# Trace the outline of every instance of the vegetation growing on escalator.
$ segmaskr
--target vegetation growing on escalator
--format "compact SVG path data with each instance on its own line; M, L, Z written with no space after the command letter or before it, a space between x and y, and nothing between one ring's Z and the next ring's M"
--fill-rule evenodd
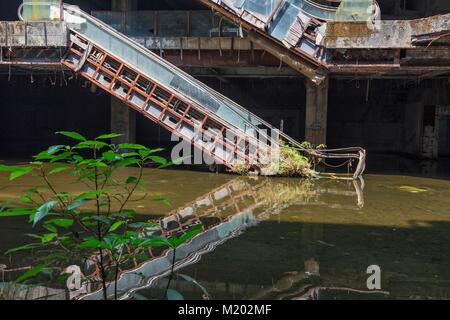
M318 163L318 159L312 156L305 156L300 151L281 140L279 144L279 155L277 158L278 161L270 162L270 167L272 171L276 173L277 176L288 177L294 177L313 178L318 176L315 168ZM243 175L247 175L253 172L253 166L242 161L238 161L229 171L233 173ZM303 142L301 146L303 149L312 150L321 150L327 147L324 145L315 146L308 142Z

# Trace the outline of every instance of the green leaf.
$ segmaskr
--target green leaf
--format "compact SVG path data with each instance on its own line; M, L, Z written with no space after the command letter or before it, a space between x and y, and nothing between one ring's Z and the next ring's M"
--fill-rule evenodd
M129 158L119 161L116 163L114 165L115 168L120 168L129 166L135 164L139 164L140 162L140 160L135 158Z
M42 237L42 243L46 243L50 242L59 235L56 233L50 233L48 234L44 234Z
M19 168L15 171L12 172L9 177L10 181L14 180L20 177L28 174L32 172L33 170L33 168L31 167L26 167L24 168Z
M138 178L131 176L127 178L126 182L127 184L134 183L138 182Z
M24 234L28 237L29 237L40 240L42 239L42 236L35 234Z
M46 267L46 265L39 265L32 268L24 273L15 280L15 283L19 283L36 276L43 271Z
M119 158L120 158L118 154L117 154L112 151L107 151L102 154L102 158L106 161L108 161L110 162L115 160Z
M139 239L140 243L140 246L145 247L159 247L164 246L173 247L171 242L167 239L162 237L151 236L151 237L143 239Z
M100 160L93 162L89 165L91 167L104 168L108 166L108 165L103 162Z
M24 190L24 192L29 193L37 194L39 193L38 188L29 188L31 189Z
M69 198L70 196L71 195L67 192L61 192L57 194L57 198L58 197L65 199Z
M13 172L19 170L20 168L12 166L4 165L0 165L0 171L4 171Z
M120 149L128 149L143 150L148 149L144 146L139 144L121 143L123 144L119 144L118 147Z
M127 153L124 153L120 155L124 158L134 157L138 157L140 156L139 153L135 152L131 152Z
M30 204L34 202L33 201L29 195L21 195L20 197L20 201L24 203Z
M179 165L183 163L184 161L184 160L192 158L193 157L189 155L189 156L180 157L176 159L173 161L168 161L164 164L162 164L159 166L157 167L160 169L166 168L175 165Z
M166 150L163 148L155 148L157 149L152 149L140 150L138 151L139 155L143 158L147 157L150 153L151 154L163 151Z
M184 160L192 158L192 157L193 156L190 155L186 156L180 157L174 160L171 164L178 165L182 164Z
M78 196L74 199L74 203L75 202L82 200L87 199L94 196L98 196L99 195L108 193L108 191L106 190L101 189L99 190L95 190L85 193L83 193Z
M176 247L175 248L188 241L202 231L203 226L200 224L193 227L187 231L179 237L175 236L169 239L170 244L171 242L172 247Z
M90 238L92 239L87 239L80 244L79 247L81 249L93 248L97 248L101 247L102 243L102 242L96 239Z
M183 156L185 157L180 157L176 159L172 162L173 161L169 161L165 164L158 166L159 169L161 169L169 167L174 165L178 165L182 164L184 160L192 158L192 156Z
M149 159L158 164L162 165L166 165L168 161L164 157L158 156L150 156Z
M81 156L79 155L75 155L74 154L73 159L76 163L78 163L84 160L85 159Z
M68 206L67 205L67 210L69 210L70 211L75 209L93 200L79 200L81 201L76 201L72 203Z
M83 218L82 221L91 221L100 222L106 225L110 225L111 224L111 220L110 220L105 216L101 216L103 215L98 216L94 215L96 216L88 216Z
M129 224L129 227L132 228L137 228L135 229L142 228L152 228L159 227L160 225L159 223L151 222L139 222L135 223Z
M56 227L51 224L48 221L47 223L43 225L43 227L52 233L57 233L57 231Z
M95 174L95 170L90 170L85 173L79 176L78 181L85 180L83 179L88 179L92 178Z
M121 226L127 222L125 221L118 221L114 223L113 223L111 227L109 228L108 232L112 232L119 228Z
M63 148L67 147L63 145L54 145L56 146L52 146L48 148L47 153L50 155L52 155L57 152Z
M107 134L101 135L96 138L95 139L95 140L110 139L111 139L124 136L124 134L110 133L112 134Z
M66 160L72 156L75 153L67 151L69 152L64 152L58 155L53 156L51 160L49 161L52 163L62 160Z
M48 153L48 151L44 151L32 157L36 160L49 160L54 158L55 156L52 154ZM36 164L38 163L37 161Z
M33 213L33 211L32 210L23 208L11 208L4 211L0 212L0 217L11 217L29 215Z
M128 219L133 218L133 216L137 213L133 210L127 209L123 210L121 211L123 212L114 213L109 216L112 218Z
M31 250L38 247L40 247L43 245L40 243L30 243L32 244L28 244L14 248L11 249L5 252L6 256L7 255L21 251Z
M72 226L74 222L74 220L72 219L68 219L60 218L62 219L57 219L49 220L48 223L51 223L59 227L66 228L68 228Z
M86 141L87 139L85 137L78 133L73 131L59 131L61 132L56 132L56 134L59 134L70 138L75 140L82 141Z
M89 140L81 142L74 147L74 148L81 149L93 149L93 148L97 149L101 149L105 147L110 146L106 143L101 141L98 141Z
M180 300L184 300L184 297L177 291L172 289L168 289L167 292L167 299L170 300L175 300L173 301Z
M153 201L161 203L167 206L171 206L171 204L167 198L160 196L161 197L157 197L153 199Z
M62 172L68 169L69 169L69 167L65 167L61 166L63 167L58 167L52 170L48 173L48 175L52 175L53 174Z
M56 201L48 201L40 207L38 209L35 215L34 216L33 223L33 227L40 221L48 215L50 211L57 203Z

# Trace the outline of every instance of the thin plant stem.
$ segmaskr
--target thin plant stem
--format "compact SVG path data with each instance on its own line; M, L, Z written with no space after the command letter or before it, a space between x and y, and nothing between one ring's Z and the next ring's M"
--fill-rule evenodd
M143 173L143 165L141 164L138 166L140 167L139 174L138 178L136 182L132 188L131 191L128 192L128 195L124 202L122 204L119 210L119 212L121 212L130 199L142 179Z
M164 296L166 297L171 284L174 272L175 263L176 255L176 247L173 247L173 255L172 259L171 272L169 276L169 280L165 291L165 295Z
M104 300L108 300L107 293L106 280L106 276L104 262L103 250L100 246L99 248L100 262L100 269L102 281L103 296ZM100 242L103 240L102 233L101 225L100 221L97 221L97 235L98 239ZM94 178L95 190L97 193L99 189L98 186L98 171L97 167L94 167L95 173ZM100 203L98 193L96 195L96 204L97 216L100 216ZM96 146L95 148L94 146L94 159L97 160Z

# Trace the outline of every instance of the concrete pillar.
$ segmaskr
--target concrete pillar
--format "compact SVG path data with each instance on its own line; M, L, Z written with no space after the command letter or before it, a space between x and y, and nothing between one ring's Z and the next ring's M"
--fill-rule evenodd
M432 15L432 9L431 5L430 0L423 0L422 5L423 5L422 12L422 16L427 17Z
M401 15L403 11L402 0L394 0L394 9L393 13L395 16L399 16Z
M319 86L308 80L306 80L306 106L305 129L305 140L315 145L326 144L327 132L327 116L328 98L329 80L327 77L320 86Z
M132 143L136 142L136 112L121 102L121 101L114 97L111 97L111 132L116 133L124 134L125 135L112 141L115 143ZM138 6L137 0L112 0L111 6L113 11L128 11L137 10Z
M136 140L136 112L121 102L121 101L114 97L111 97L111 133L117 133L124 134L124 136L114 139L113 143L134 143Z
M138 6L138 0L112 0L111 5L113 11L128 11L137 10Z

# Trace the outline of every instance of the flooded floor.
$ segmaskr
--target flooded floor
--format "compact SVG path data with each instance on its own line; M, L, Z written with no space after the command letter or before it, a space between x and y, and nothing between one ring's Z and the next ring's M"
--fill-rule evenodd
M359 181L349 181L322 179L317 181L277 178L250 178L208 173L168 170L147 170L145 177L148 195L146 199L132 204L135 209L151 218L162 216L198 216L204 225L205 232L197 236L194 243L186 245L185 254L177 263L177 272L190 276L204 286L211 299L353 299L357 298L408 299L450 299L450 181L419 177L369 174ZM19 244L25 239L20 235L28 232L26 223L17 218L3 218L0 222L0 251ZM126 291L132 291L150 299L160 299L168 278L143 273L143 279L136 283L128 282ZM0 175L0 198L9 198L34 185L34 181L20 179L10 186L5 175ZM178 277L172 283L172 288L180 292L185 298L202 299L204 292L184 278ZM367 287L367 268L372 265L381 267L381 292L370 292ZM66 191L76 191L79 186L66 184L62 176L56 183ZM152 201L157 196L165 196L171 205ZM8 264L7 257L1 256L0 263Z

